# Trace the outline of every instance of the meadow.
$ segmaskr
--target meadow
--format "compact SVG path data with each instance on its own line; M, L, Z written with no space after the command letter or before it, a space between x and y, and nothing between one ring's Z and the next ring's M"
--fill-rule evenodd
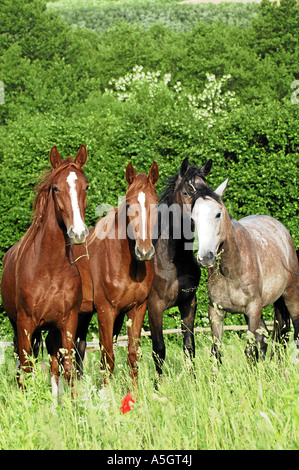
M154 367L151 355L151 339L143 338L140 365L138 396L134 395L135 407L125 415L120 412L121 401L128 391L130 386L126 361L126 348L117 346L115 372L109 387L104 390L99 365L99 352L88 352L83 379L77 385L77 397L73 402L66 386L61 405L57 405L52 396L46 356L38 364L33 378L29 378L25 392L18 389L15 378L15 362L10 348L6 350L6 363L0 366L0 449L141 450L206 450L299 449L299 397L298 354L291 343L286 350L279 348L270 354L272 343L269 339L269 353L265 361L253 367L248 365L244 352L246 336L227 332L224 338L222 366L216 366L210 356L211 334L196 334L197 353L194 365L195 378L182 352L180 337L175 341L167 339L167 356L163 379L158 389L154 389Z

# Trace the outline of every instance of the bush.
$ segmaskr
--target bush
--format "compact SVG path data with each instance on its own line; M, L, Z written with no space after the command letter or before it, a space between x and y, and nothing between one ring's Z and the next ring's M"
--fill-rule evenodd
M49 166L48 156L51 146L56 145L63 156L74 154L82 143L87 145L89 157L85 172L90 186L86 219L89 226L96 223L95 211L99 203L117 204L119 195L126 193L125 168L130 160L139 172L148 172L154 159L158 162L160 171L159 190L165 177L176 174L185 156L199 166L212 157L214 165L208 182L214 188L230 174L231 180L224 201L236 219L256 212L274 216L288 227L298 249L299 245L298 220L298 118L299 106L291 103L291 83L297 78L289 54L296 54L297 48L292 39L288 50L288 42L279 31L281 48L271 49L265 34L276 34L278 26L275 17L283 14L288 28L287 37L294 37L293 22L288 16L296 17L299 8L290 0L281 2L281 6L264 1L251 27L244 29L222 23L200 24L186 32L178 32L156 24L145 31L139 26L123 23L99 34L80 28L74 30L53 12L47 11L43 1L16 0L12 9L5 0L0 8L6 16L1 28L0 79L5 83L5 104L0 106L0 209L2 224L0 236L1 260L7 249L19 239L29 226L34 184L40 172ZM197 324L206 326L207 295L203 281L197 294L199 302ZM175 310L165 316L166 326L173 327ZM134 81L133 67L140 66L140 77ZM19 7L21 14L16 21L14 16ZM121 83L125 80L125 90L117 89Z
M22 112L40 113L51 112L57 114L67 114L71 105L86 98L89 92L99 85L94 68L94 56L96 52L95 41L95 35L88 31L82 31L80 35L73 31L69 27L58 15L47 12L44 0L17 0L11 7L11 2L5 0L0 7L0 16L6 19L1 25L1 33L0 38L1 50L0 61L1 79L5 84L5 104L0 106L0 123L5 123L9 120L16 120Z
M197 23L202 21L208 24L218 21L231 25L235 24L241 27L248 27L257 12L257 5L253 3L246 4L238 3L227 3L216 5L212 4L184 5L172 2L138 1L139 2L126 1L115 3L109 2L98 6L96 5L71 7L60 4L50 4L50 8L58 12L71 24L73 28L82 27L88 28L101 33L121 22L140 25L143 29L147 29L158 23L168 28L178 31L186 31L192 29Z

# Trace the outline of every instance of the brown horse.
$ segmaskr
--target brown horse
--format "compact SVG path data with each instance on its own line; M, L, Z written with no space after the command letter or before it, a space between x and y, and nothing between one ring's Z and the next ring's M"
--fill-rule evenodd
M88 259L85 255L85 250L80 247L76 247L75 256L80 258L77 263L82 278L83 294L83 300L79 316L77 334L78 341L77 346L79 353L77 360L82 372L82 362L85 350L87 330L94 308L97 312L100 340L102 355L102 370L107 370L109 375L113 372L114 366L113 338L114 334L122 323L125 313L128 317L128 363L130 367L130 374L133 380L133 388L137 383L137 377L138 373L137 360L142 325L146 311L148 297L154 277L154 273L150 261L155 251L152 241L155 225L158 199L154 189L159 177L158 166L154 161L148 176L144 174L136 174L131 162L126 169L126 178L128 185L126 196L118 208L114 208L107 216L99 220L94 230L92 230L88 239ZM104 373L104 382L107 383L107 375Z
M221 199L228 183L228 179L213 192L209 187L203 185L198 189L189 186L188 190L193 196L192 216L195 223L199 246L197 257L202 266L209 268L208 285L208 291L210 300L209 315L213 335L221 342L223 330L223 322L226 310L233 313L244 313L247 318L249 331L253 334L260 347L262 358L265 354L267 347L262 329L264 325L262 318L262 308L273 303L277 306L278 301L282 303L293 323L294 329L294 340L298 340L299 330L299 271L298 260L293 241L287 229L274 218L263 215L255 215L243 218L238 221L231 218ZM256 346L249 340L246 350L247 355L257 357L258 352ZM219 358L216 341L213 346L213 351Z
M82 292L80 276L73 257L72 245L84 242L88 234L88 230L84 223L86 200L87 181L82 170L87 158L86 148L82 144L75 159L68 158L63 161L55 146L51 149L50 156L52 170L48 171L38 187L34 205L34 216L32 224L21 240L8 251L4 257L1 290L3 305L13 327L15 335L15 345L20 361L21 371L28 372L32 369L31 354L37 355L41 330L55 328L56 333L54 337L59 339L51 348L52 392L57 393L59 371L58 362L58 348L62 347L64 374L67 381L71 384L72 354L77 324L78 311L82 300ZM22 374L18 374L18 383L22 386Z

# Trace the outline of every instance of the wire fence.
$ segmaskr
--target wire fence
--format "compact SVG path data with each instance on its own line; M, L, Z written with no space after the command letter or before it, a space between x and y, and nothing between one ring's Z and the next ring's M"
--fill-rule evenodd
M4 364L4 352L6 347L11 347L14 343L10 341L0 341L0 364ZM224 325L224 331L246 331L249 327L246 325ZM100 350L99 343L94 342L87 342L86 352L90 352ZM123 347L127 346L128 339L128 335L122 335L117 338L117 345ZM194 333L207 333L211 332L211 327L194 327ZM183 333L181 329L167 329L163 331L163 335L176 334L181 334ZM141 337L151 337L151 331L141 331ZM265 323L268 329L271 330L273 329L273 321L266 321Z
M224 331L246 331L249 327L246 325L224 325ZM86 352L90 352L95 351L100 349L99 343L91 342L87 342L87 346ZM127 346L128 337L127 335L117 337L117 344L120 346ZM194 333L211 333L211 327L194 327ZM174 334L181 334L183 333L181 329L167 329L163 331L163 335ZM267 321L265 322L267 329L272 331L274 323L273 321ZM151 337L151 331L141 331L141 337Z

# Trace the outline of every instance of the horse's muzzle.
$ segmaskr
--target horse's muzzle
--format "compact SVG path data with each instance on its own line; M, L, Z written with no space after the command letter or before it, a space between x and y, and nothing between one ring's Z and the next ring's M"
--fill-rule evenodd
M210 268L214 266L216 260L216 256L215 255L212 251L208 251L208 252L203 255L205 256L200 257L199 253L197 256L198 263L199 262L203 267L207 268Z
M89 233L89 229L85 226L85 228L82 232L78 233L75 232L72 226L68 231L68 236L70 240L71 244L81 244L85 242L87 237Z
M136 244L135 249L135 255L139 262L140 261L149 261L153 256L155 252L155 249L153 245L151 245L151 247L149 251L145 251L144 249L140 249Z

